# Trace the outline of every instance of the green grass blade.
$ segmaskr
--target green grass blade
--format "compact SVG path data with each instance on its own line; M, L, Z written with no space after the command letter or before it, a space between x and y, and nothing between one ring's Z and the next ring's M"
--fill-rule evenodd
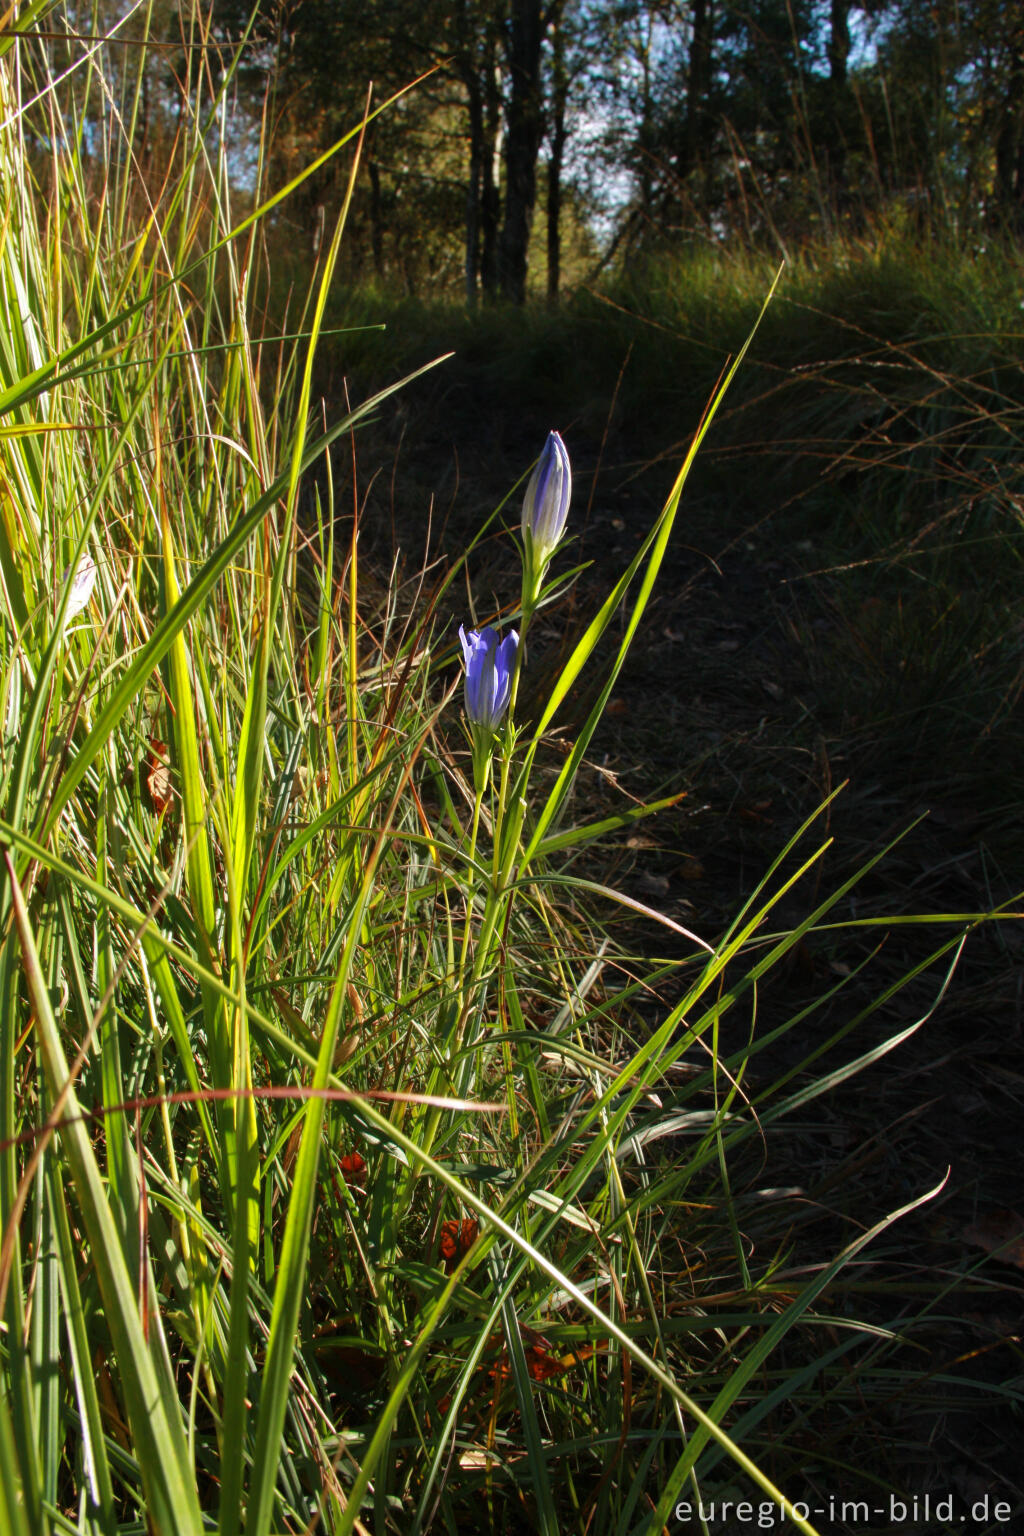
M520 1411L531 1486L536 1501L535 1520L539 1536L559 1536L559 1524L540 1424L535 1403L533 1385L527 1365L519 1324L512 1299L508 1296L502 1308L502 1319L512 1378ZM494 1273L495 1289L501 1289L500 1274Z
M324 1114L324 1100L312 1099L307 1107L293 1181L275 1288L257 1428L253 1479L245 1536L266 1536L271 1527L278 1471L280 1438L284 1422L297 1325L303 1290L302 1276L306 1268ZM431 717L418 742L407 745L405 765L362 876L356 900L348 918L346 938L328 1006L312 1085L314 1089L328 1086L353 962L362 937L362 927L390 826L400 796L412 774L420 750L435 722Z
M936 1186L884 1217L846 1246L838 1256L802 1287L795 1302L773 1322L739 1363L733 1366L726 1382L708 1411L707 1420L697 1425L674 1469L656 1508L652 1511L643 1528L651 1536L663 1529L685 1480L696 1465L702 1451L709 1441L709 1422L720 1423L731 1405L783 1339L847 1264L878 1236L904 1217L936 1198L946 1183L945 1176Z
M290 482L290 469L279 477L248 511L242 514L169 611L160 619L129 669L116 684L108 700L92 724L91 730L59 781L42 824L42 841L47 837L129 705L170 650L176 637L209 596L234 557L271 511ZM309 468L340 434L352 427L352 422L402 386L397 384L381 392L319 437L304 453L303 468ZM437 360L407 376L406 383L436 365Z
M70 1120L61 1129L61 1144L68 1159L118 1361L119 1373L146 1494L155 1524L169 1536L200 1536L202 1525L195 1483L180 1415L176 1412L177 1394L158 1316L148 1316L148 1339L88 1134L69 1075L22 892L9 850L4 857L27 983L35 1012L39 1046L49 1095L66 1109Z
M0 1533L4 1536L35 1536L29 1524L20 1468L16 1451L8 1398L0 1385ZM45 1532L49 1527L41 1524L35 1529Z
M529 864L552 823L560 811L599 722L638 629L667 548L683 490L695 457L753 340L778 284L780 271L749 334L711 400L662 511L627 568L581 637L561 672L538 723L530 746L525 773L545 731L583 670L600 639L611 622L636 574L646 560L641 586L626 625L617 653L596 701L584 723L537 819L520 864L524 868Z
M114 1494L93 1367L76 1267L78 1257L74 1248L62 1180L54 1161L50 1159L47 1165L48 1192L53 1211L70 1367L79 1416L79 1428L84 1481L89 1497L90 1515L105 1536L113 1536L115 1528Z

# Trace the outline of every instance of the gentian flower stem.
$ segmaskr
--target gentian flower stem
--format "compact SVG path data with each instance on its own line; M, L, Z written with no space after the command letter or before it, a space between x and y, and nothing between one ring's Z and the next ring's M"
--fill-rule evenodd
M510 730L503 746L497 806L494 814L492 870L483 911L474 941L472 936L474 909L473 896L476 883L475 857L484 789L480 789L475 796L469 846L469 862L466 879L466 910L458 968L458 1009L447 1059L452 1062L462 1054L464 1058L459 1070L464 1079L472 1069L472 1052L463 1052L474 998L493 958L496 936L500 931L508 897L507 885L526 810L525 800L518 798L506 826L506 819L514 753L515 736ZM429 1111L420 1143L424 1151L431 1153L443 1112L435 1107ZM472 1083L449 1076L449 1084L453 1090L464 1095L471 1092ZM507 1083L511 1083L512 1061L510 1049L506 1042L503 1052ZM510 1087L510 1123L517 1125L514 1096Z
M501 771L498 804L494 823L492 857L492 890L497 893L501 858L506 806L511 768L513 736L510 728L506 735L502 750Z
M524 793L527 767L517 780L514 769L517 734L514 719L523 660L525 636L540 601L546 569L564 534L571 495L571 473L568 455L558 433L551 432L531 478L523 503L522 528L523 571L520 632L509 631L502 641L493 627L459 631L465 661L465 718L471 743L475 794L464 885L465 915L457 969L457 1013L449 1038L447 1079L456 1092L466 1095L473 1089L474 1052L466 1048L468 1033L482 1030L486 988L501 940L527 809ZM491 781L496 736L500 741L500 768L497 772L489 882L478 926L475 912L477 846L482 803ZM513 1138L518 1128L512 1049L508 1040L501 1043ZM435 1107L428 1113L420 1144L426 1152L432 1150L442 1113ZM414 1169L409 1191L417 1180Z
M514 717L519 683L523 663L526 633L534 611L534 606L527 596L524 583L519 639L511 681L508 717L510 722Z
M465 979L472 924L476 874L475 861L479 826L484 788L479 788L475 794L469 845L466 878L466 893L465 897L466 909L459 965L459 987L460 1017L465 1007Z

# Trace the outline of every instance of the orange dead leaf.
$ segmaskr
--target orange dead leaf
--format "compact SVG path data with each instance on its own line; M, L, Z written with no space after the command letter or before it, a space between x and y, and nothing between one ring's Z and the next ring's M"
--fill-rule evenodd
M560 1374L565 1368L561 1360L549 1354L543 1345L532 1345L526 1351L526 1357L527 1365L531 1378L537 1381L543 1381L554 1375Z
M166 743L156 738L150 738L148 745L149 749L145 767L145 784L152 809L159 815L163 813L171 803L171 781L168 748Z
M553 1355L535 1333L533 1342L526 1345L524 1351L529 1376L536 1381L541 1382L562 1374L583 1363L605 1345L587 1345L563 1356ZM500 1384L506 1380L509 1374L508 1353L503 1349L497 1365L488 1371L488 1378Z
M474 1218L466 1218L461 1221L450 1220L443 1223L440 1236L440 1252L446 1273L451 1274L460 1260L470 1249L477 1238L479 1231L479 1224Z
M364 1160L357 1150L342 1157L339 1166L347 1184L364 1185L366 1177L366 1165Z
M754 802L747 806L741 806L738 811L739 818L754 823L771 823L772 819L768 814L773 804L772 799L768 798Z

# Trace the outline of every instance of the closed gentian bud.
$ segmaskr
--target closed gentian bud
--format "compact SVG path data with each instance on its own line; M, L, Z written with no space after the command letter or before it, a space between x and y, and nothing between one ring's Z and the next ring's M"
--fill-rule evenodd
M494 734L508 706L519 637L516 631L511 631L500 642L496 630L487 626L478 631L460 628L459 635L463 648L466 668L465 695L466 716L475 733Z
M571 491L571 472L569 458L564 444L558 432L552 430L528 485L523 504L522 532L534 572L539 574L563 536L568 514Z

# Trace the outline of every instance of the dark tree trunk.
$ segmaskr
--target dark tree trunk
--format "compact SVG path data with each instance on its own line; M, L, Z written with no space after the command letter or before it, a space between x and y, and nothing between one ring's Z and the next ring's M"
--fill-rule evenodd
M377 278L382 278L384 271L383 240L383 210L379 164L371 157L367 162L367 169L371 187L370 210L371 243L374 271Z
M649 58L645 56L643 63L643 81L642 114L638 142L639 158L640 205L645 223L649 222L653 214L654 196L654 180L652 172L652 159L650 148L654 135L654 111Z
M481 195L480 282L484 295L490 299L496 298L498 289L497 251L501 208L499 166L502 120L502 102L496 55L496 38L493 33L489 36L484 72L484 148Z
M999 215L1017 235L1024 232L1024 35L1015 38L1013 42L1002 118L996 138L995 155L996 166L994 192Z
M709 100L712 77L712 39L713 17L712 0L693 0L692 13L692 34L687 86L687 99L681 172L684 177L702 166L707 151L710 125Z
M491 151L485 159L481 211L480 280L484 296L492 300L498 294L498 247L501 206L500 188L496 174L497 134Z
M475 306L481 290L490 298L496 291L496 246L500 204L496 162L501 128L501 90L496 68L497 28L492 18L483 29L474 31L475 23L464 0L459 9L459 32L468 45L455 59L455 70L465 90L469 137L469 168L465 204L465 288L468 305Z
M541 55L545 23L540 0L511 0L508 33L508 56L510 84L506 116L506 170L505 213L497 250L499 282L502 296L518 305L525 301L529 241L536 196L536 163L543 131L541 77Z
M561 27L556 24L553 41L553 81L549 155L547 171L547 296L550 304L557 304L559 296L561 257L561 236L560 221L562 196L561 189L561 177L566 137L565 117L568 88L564 54L564 42Z
M827 49L831 82L834 88L843 88L847 80L848 64L851 42L849 23L850 0L831 0L831 25L829 43Z
M831 120L828 133L829 154L835 191L839 200L844 198L847 179L845 129L848 110L848 61L851 44L849 22L850 0L831 0L831 19L828 49Z
M470 138L470 161L466 196L465 261L465 283L467 303L472 306L477 302L480 273L481 213L485 155L483 98L475 70L459 68L467 91Z

